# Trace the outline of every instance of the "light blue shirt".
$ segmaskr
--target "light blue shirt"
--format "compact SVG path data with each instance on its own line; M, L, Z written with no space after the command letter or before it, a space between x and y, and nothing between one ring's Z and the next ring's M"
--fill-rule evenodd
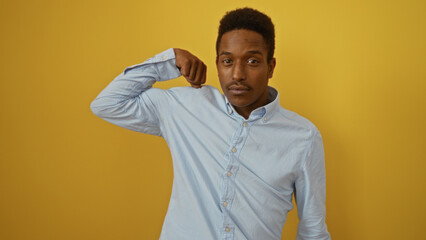
M90 105L93 113L109 122L134 131L161 136L167 141L173 160L174 177L172 193L160 238L166 240L241 240L245 239L262 240L280 240L287 214L293 207L292 200L293 192L298 208L299 223L297 239L309 240L330 239L325 222L325 169L322 139L316 127L306 119L280 106L278 92L269 86L270 103L253 111L247 120L239 115L225 97L214 87L206 85L198 89L190 87L179 87L166 90L151 87L157 81L164 81L179 77L181 75L175 64L175 57L173 49L169 49L142 63L127 68L108 85ZM148 151L149 146L140 146Z

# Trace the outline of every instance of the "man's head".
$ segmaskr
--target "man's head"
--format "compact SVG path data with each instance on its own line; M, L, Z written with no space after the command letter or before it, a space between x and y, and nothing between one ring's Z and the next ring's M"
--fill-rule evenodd
M222 36L227 32L234 30L242 29L251 30L258 33L263 36L265 42L268 47L268 62L272 59L274 55L275 43L275 33L274 26L270 18L266 15L254 9L250 8L242 8L227 12L223 17L220 22L217 40L216 43L216 52L218 57L218 53Z
M217 54L216 61L219 79L224 94L239 114L246 118L250 115L251 111L268 103L268 80L272 77L275 64L275 58L273 58L274 46L274 27L269 17L253 9L245 8L235 10L227 13L221 20L219 28L219 33L216 46L217 50Z

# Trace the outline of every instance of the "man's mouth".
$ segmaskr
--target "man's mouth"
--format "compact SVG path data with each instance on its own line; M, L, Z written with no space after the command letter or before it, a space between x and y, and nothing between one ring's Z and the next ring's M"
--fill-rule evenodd
M232 86L228 87L228 92L232 93L230 94L238 95L243 94L249 91L250 89L249 87L242 85L230 85Z

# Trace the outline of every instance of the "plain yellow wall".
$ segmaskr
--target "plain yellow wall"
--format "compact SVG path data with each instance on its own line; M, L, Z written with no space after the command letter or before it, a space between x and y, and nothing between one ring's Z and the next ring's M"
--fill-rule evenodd
M326 154L328 227L333 239L348 240L425 240L426 157L426 98L426 2L422 0L374 0L344 1L340 0L274 1L137 1L133 0L113 1L57 1L1 0L0 5L1 34L0 43L1 64L0 101L0 239L9 240L72 240L109 240L158 239L169 198L173 176L170 155L165 142L160 138L121 129L94 116L89 109L90 103L105 86L127 66L139 63L159 52L171 47L186 48L204 60L208 67L208 83L219 88L214 61L218 22L225 11L244 6L255 7L271 16L276 26L276 72L270 84L279 90L282 105L310 119L322 132ZM296 239L297 213L293 210L284 229L283 239ZM187 85L183 78L158 85L163 88Z

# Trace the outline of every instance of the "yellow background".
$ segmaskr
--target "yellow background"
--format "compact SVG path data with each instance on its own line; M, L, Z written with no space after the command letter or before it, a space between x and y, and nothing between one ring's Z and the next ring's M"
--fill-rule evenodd
M186 48L203 59L208 66L208 83L219 88L214 61L218 22L225 11L244 6L255 7L271 16L276 27L276 50L277 66L271 85L279 89L281 103L284 107L297 112L314 122L323 135L326 155L327 183L327 223L333 239L348 240L385 240L426 239L426 185L425 165L426 145L426 98L426 2L422 0L371 0L349 1L336 0L276 1L144 1L126 0L120 1L0 0L1 39L0 90L1 117L0 122L0 240L90 239L109 240L158 239L170 196L172 173L170 154L164 141L160 138L129 131L110 124L94 116L89 109L90 103L105 86L127 66L139 63L159 52L171 47ZM296 210L292 210L284 230L283 239L295 239L297 220ZM166 87L188 85L181 78L157 86Z

